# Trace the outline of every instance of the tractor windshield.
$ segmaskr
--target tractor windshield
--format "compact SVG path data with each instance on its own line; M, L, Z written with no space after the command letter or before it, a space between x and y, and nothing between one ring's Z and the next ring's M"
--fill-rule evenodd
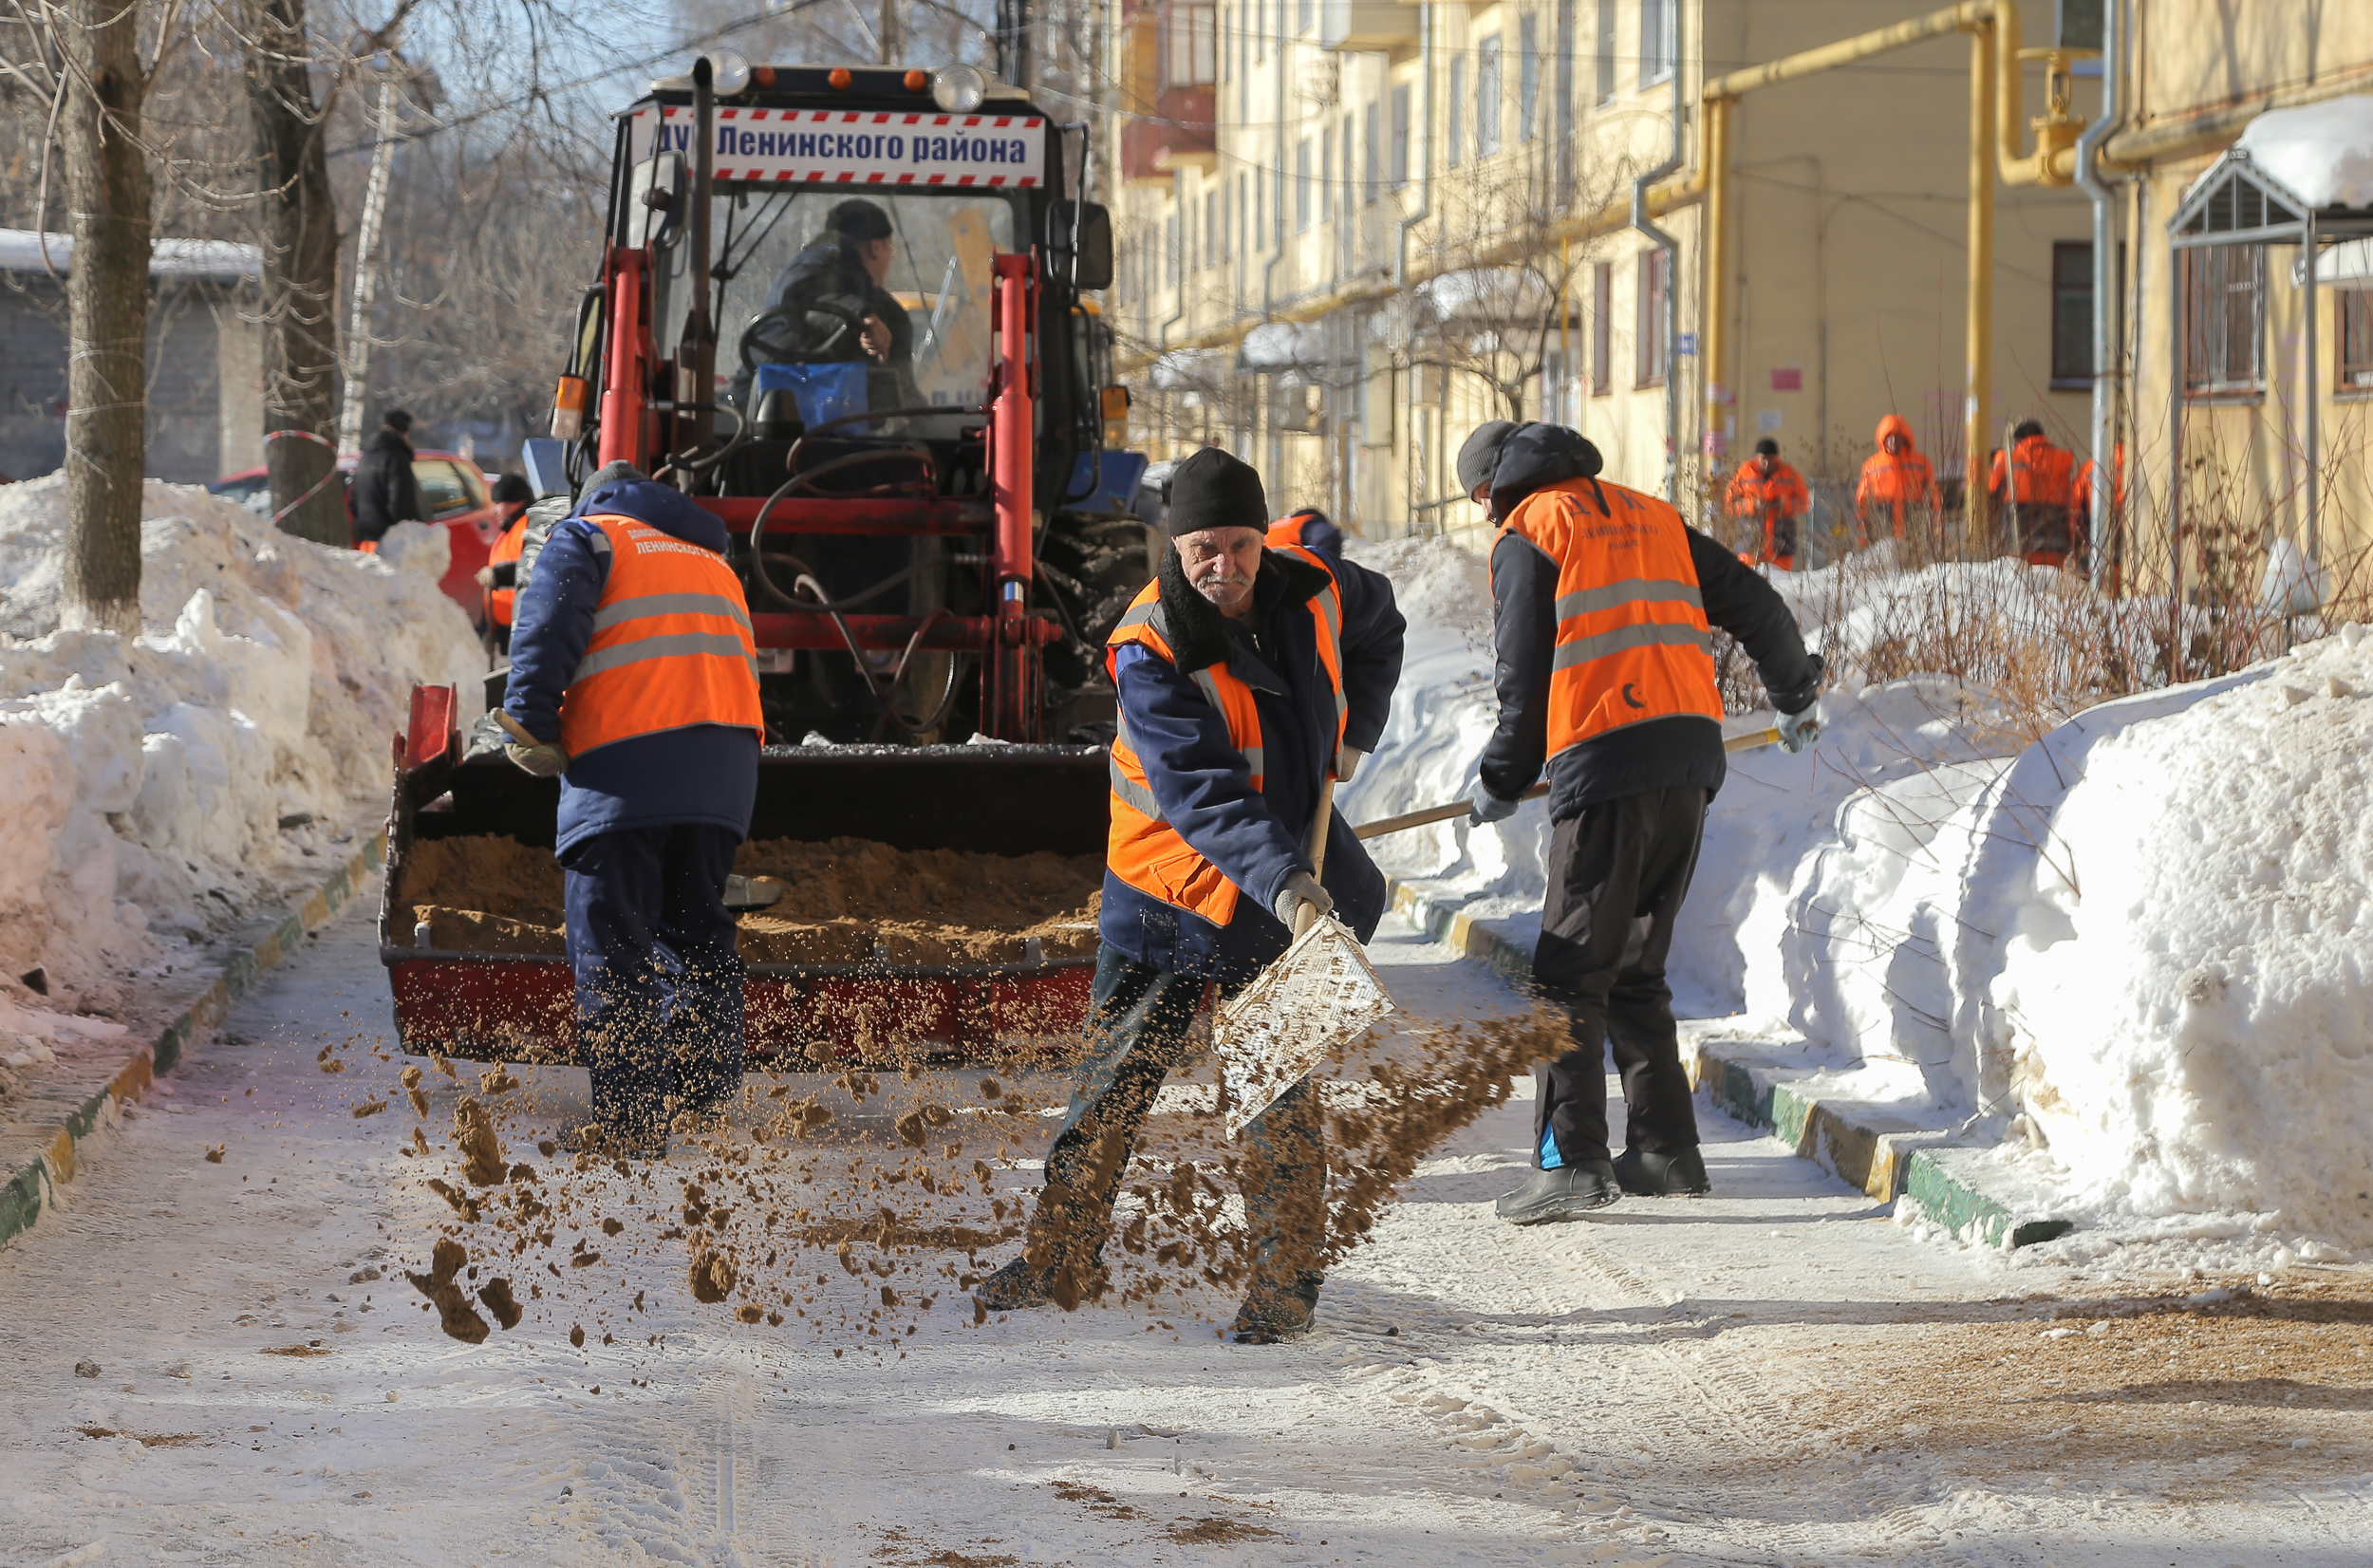
M991 369L993 256L1014 247L1016 197L987 190L853 194L847 185L719 185L711 228L719 291L718 394L748 416L770 389L789 394L808 425L859 413L883 413L873 431L952 438L986 400ZM682 328L690 247L680 240L663 250L656 276L657 325L667 341ZM944 416L889 413L929 407L950 409Z

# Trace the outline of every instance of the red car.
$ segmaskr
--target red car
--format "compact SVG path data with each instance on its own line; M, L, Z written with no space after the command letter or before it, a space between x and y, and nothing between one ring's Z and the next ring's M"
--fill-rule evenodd
M485 565L500 532L486 477L471 459L446 451L418 450L411 464L427 519L446 527L451 546L451 561L439 586L478 623L484 616L484 594L475 576ZM234 500L255 514L268 517L271 512L268 470L260 466L222 477L208 486L210 493ZM338 459L339 481L347 494L347 511L351 519L351 482L358 456L346 453Z

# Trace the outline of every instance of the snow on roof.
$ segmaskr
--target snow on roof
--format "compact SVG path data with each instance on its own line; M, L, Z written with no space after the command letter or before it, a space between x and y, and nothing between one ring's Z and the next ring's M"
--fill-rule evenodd
M2236 143L2259 166L2314 207L2373 207L2373 96L2351 95L2300 107L2270 111L2250 121Z
M1318 364L1326 359L1323 329L1319 324L1275 321L1259 325L1246 333L1240 349L1241 363L1249 367L1285 367Z
M1540 275L1527 268L1468 268L1442 273L1418 284L1416 293L1439 318L1449 319L1472 315L1528 317L1546 312L1552 304L1552 290Z
M231 280L261 276L261 250L256 246L222 241L162 237L154 240L150 267L151 278L172 277ZM71 234L53 232L47 233L47 263L44 263L44 234L30 230L0 229L0 271L42 273L53 267L62 277L68 269L76 242Z

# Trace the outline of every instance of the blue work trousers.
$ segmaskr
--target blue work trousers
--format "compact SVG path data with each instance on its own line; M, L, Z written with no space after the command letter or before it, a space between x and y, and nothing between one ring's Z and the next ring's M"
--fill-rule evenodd
M676 1109L704 1112L722 1109L739 1090L744 1055L744 965L737 949L735 917L723 906L723 888L742 835L708 823L609 831L577 842L564 853L567 942L574 977L579 1040L590 1074L593 1112L603 1123L640 1138L661 1133Z

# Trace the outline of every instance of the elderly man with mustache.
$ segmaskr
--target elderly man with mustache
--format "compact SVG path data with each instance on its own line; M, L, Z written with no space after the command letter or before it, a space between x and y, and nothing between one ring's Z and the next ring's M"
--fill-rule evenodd
M1332 911L1365 941L1386 908L1385 881L1341 820L1331 823L1321 882L1306 851L1326 778L1347 780L1382 734L1401 663L1404 625L1384 577L1298 545L1267 549L1265 495L1258 473L1224 451L1209 447L1178 465L1165 525L1174 547L1109 638L1108 665L1118 696L1119 730L1112 751L1111 831L1087 1046L1021 1254L978 1286L975 1300L995 1313L1056 1302L1069 1308L1105 1289L1101 1260L1113 1204L1137 1137L1208 983L1226 995L1281 954L1309 919ZM1326 1174L1316 1093L1304 1083L1281 1097L1247 1129L1248 1155L1241 1174L1253 1251L1246 1295L1231 1328L1239 1343L1270 1343L1308 1332L1317 1296L1326 1229Z

